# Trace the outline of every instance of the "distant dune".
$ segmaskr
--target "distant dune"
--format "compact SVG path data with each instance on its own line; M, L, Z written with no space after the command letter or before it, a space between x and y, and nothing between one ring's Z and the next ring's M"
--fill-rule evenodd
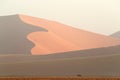
M120 31L116 32L111 35L109 35L115 38L120 38Z
M113 37L110 37L98 34L86 31L74 28L70 26L65 25L58 22L47 20L39 18L32 17L24 15L19 15L20 19L24 22L28 24L30 24L36 26L41 27L48 30L48 32L36 32L29 34L28 39L32 41L35 45L35 46L32 50L32 54L34 55L45 54L49 54L63 52L73 51L80 50L90 49L95 48L106 47L118 45L120 44L120 40L112 38Z

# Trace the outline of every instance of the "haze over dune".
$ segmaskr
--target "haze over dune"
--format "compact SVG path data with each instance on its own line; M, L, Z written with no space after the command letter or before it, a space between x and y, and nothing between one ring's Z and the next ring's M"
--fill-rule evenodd
M118 39L114 39L114 38L103 35L98 34L82 30L74 28L70 26L68 26L58 22L47 20L39 18L32 17L24 15L19 15L20 19L24 22L28 24L29 24L40 27L44 28L49 31L47 32L36 32L29 34L28 39L32 41L35 45L36 46L32 49L32 53L33 55L44 54L50 54L62 52L73 51L78 50L82 50L96 48L112 46L118 45L120 44L120 40Z
M120 31L119 31L115 33L114 33L111 35L109 35L116 38L120 38Z

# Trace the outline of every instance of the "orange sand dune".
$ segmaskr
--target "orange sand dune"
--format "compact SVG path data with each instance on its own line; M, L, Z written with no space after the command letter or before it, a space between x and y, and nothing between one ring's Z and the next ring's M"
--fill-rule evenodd
M59 52L64 52L76 50L80 50L87 49L96 48L112 46L118 45L120 44L120 40L119 39L115 39L111 37L106 36L94 33L82 30L74 28L70 26L66 25L53 21L43 19L39 18L36 18L24 15L19 15L20 19L24 22L28 24L29 24L44 28L48 30L48 32L37 32L31 33L28 35L28 39L32 41L35 45L35 46L31 51L33 55L38 55L51 54Z

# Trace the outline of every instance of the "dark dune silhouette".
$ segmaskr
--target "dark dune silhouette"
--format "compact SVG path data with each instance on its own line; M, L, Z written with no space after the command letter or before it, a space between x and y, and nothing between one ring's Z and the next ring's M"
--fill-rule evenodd
M27 39L27 37L30 33L38 31L47 31L46 29L39 27L38 27L24 23L25 22L21 21L18 15L13 15L9 16L1 16L0 19L0 54L31 54L31 50L34 46L34 44Z
M109 35L116 38L120 38L120 31L119 31L115 33L114 33L111 35Z

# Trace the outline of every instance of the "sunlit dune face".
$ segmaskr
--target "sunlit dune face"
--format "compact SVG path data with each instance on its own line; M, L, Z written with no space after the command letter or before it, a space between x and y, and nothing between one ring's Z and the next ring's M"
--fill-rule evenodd
M80 48L70 42L65 40L60 37L56 35L52 32L47 32L49 33L45 32L36 32L34 33L29 34L28 39L35 43L35 46L32 50L32 54L40 54L38 53L43 54L48 54L62 52L68 51L77 50Z
M35 45L32 49L31 51L33 55L38 55L51 54L55 53L71 51L80 50L95 48L105 47L118 45L120 44L120 40L119 39L115 39L107 36L97 34L74 28L70 26L65 25L54 21L45 20L45 19L36 18L28 16L23 15L19 15L20 19L24 22L28 24L29 24L44 28L48 30L48 32L34 32L29 34L27 38L35 44Z

